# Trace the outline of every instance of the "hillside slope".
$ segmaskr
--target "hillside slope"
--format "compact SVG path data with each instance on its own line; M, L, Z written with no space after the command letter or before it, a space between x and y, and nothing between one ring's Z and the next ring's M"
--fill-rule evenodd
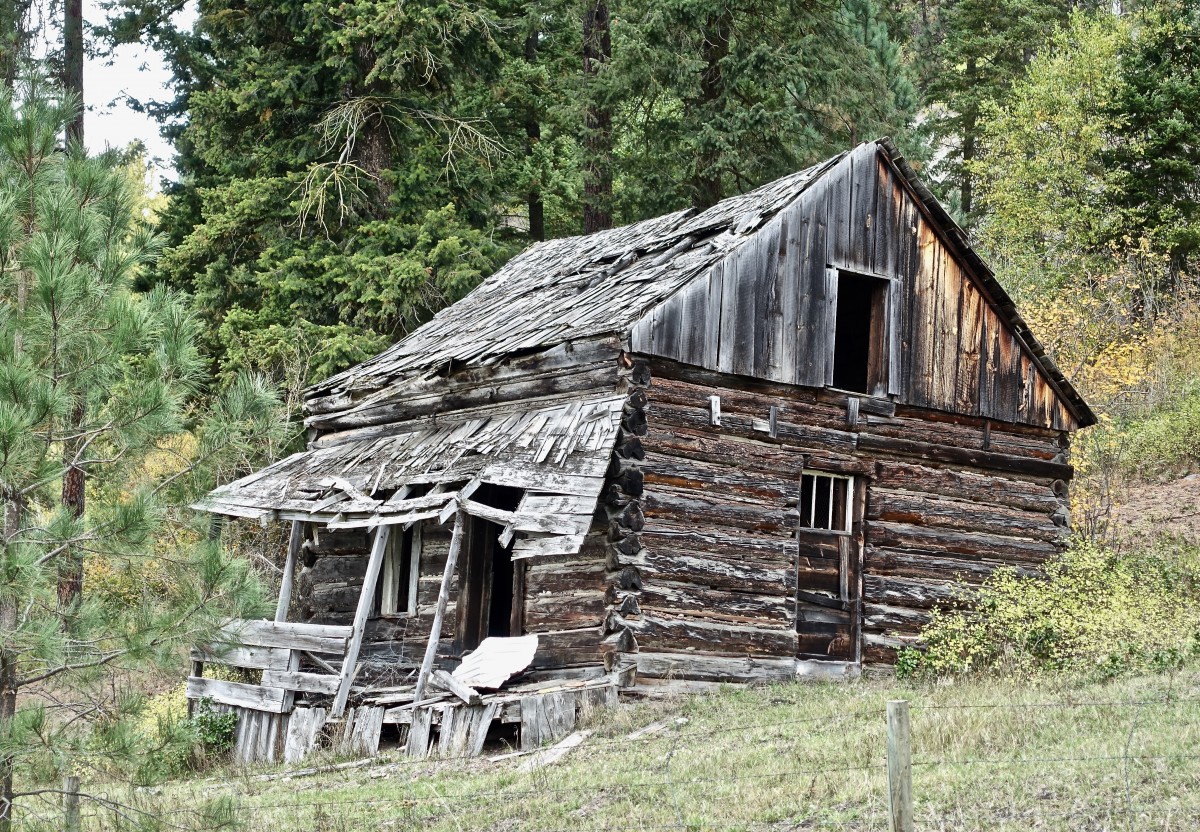
M175 819L218 801L241 828L287 832L294 830L519 830L682 829L705 830L886 829L885 702L901 697L912 700L915 802L919 829L1024 830L1191 829L1200 817L1200 670L1079 686L976 680L917 687L885 679L846 684L791 684L622 706L619 711L595 714L586 727L594 732L559 762L527 772L528 755L495 760L415 761L387 752L371 763L307 774L299 771L228 772L155 790L144 799L172 804Z

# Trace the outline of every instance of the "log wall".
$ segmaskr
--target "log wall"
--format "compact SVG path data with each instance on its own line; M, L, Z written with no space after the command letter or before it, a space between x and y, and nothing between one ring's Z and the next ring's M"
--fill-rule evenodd
M626 479L639 473L642 491L634 497L617 493L616 501L636 506L643 525L635 540L610 549L612 614L610 633L626 632L635 643L642 669L670 665L674 674L687 675L687 664L665 662L665 657L690 652L728 659L823 658L876 664L893 662L896 648L916 635L934 605L950 600L956 580L977 584L1001 564L1031 570L1062 547L1066 522L1066 434L1055 431L894 405L887 401L736 378L657 358L648 358L644 432L638 454L619 462ZM853 546L848 604L839 604L839 535L800 529L797 508L801 472L807 468L854 475L860 485L861 519L848 539ZM713 425L710 396L720 396L720 425ZM861 614L862 648L854 626Z

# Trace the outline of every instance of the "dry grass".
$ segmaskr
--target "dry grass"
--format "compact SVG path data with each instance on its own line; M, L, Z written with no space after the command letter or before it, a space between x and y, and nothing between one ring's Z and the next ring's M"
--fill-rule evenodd
M914 687L888 679L844 684L790 684L630 706L592 720L596 733L559 764L534 772L517 771L522 760L415 762L394 754L381 756L370 766L305 777L258 780L248 771L173 784L151 797L163 818L182 820L204 803L228 797L237 826L263 832L403 830L631 830L677 828L696 830L885 829L885 701L907 697L913 706L914 786L919 830L1191 830L1200 817L1200 671L1080 686L1050 681L971 680ZM668 727L644 739L626 739L634 729L662 720Z

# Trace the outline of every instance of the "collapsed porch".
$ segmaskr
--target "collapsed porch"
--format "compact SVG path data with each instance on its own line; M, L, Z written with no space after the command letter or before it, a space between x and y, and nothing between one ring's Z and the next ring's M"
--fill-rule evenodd
M467 749L477 754L492 725L518 725L521 744L549 740L582 709L615 695L616 676L609 666L556 670L553 658L506 688L507 676L526 671L538 650L536 634L526 659L475 688L458 684L447 671L483 644L522 643L523 580L528 560L577 554L590 530L621 419L624 397L611 396L526 409L517 407L363 440L315 447L214 492L199 508L234 517L291 521L291 531L274 621L230 621L214 644L195 649L187 696L239 711L238 758L244 761L300 758L324 738L325 743L354 753L374 753L383 725L398 726L412 755ZM298 570L305 571L322 538L352 532L368 541L360 583L338 588L340 597L354 599L349 622L289 620ZM449 540L439 575L422 574L421 539L447 535ZM493 564L507 563L513 591L507 606L489 601L494 583ZM204 665L214 663L237 668L244 682L205 678ZM370 629L383 610L388 610L393 630ZM419 594L431 585L436 576L436 597ZM547 706L556 716L538 723Z

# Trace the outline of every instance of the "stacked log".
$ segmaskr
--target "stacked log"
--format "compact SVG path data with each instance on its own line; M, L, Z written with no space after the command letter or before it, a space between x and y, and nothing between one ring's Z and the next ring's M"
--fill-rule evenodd
M646 457L641 439L647 434L647 390L652 380L647 362L625 360L621 378L629 392L623 409L621 426L607 476L603 507L607 522L607 536L605 558L607 572L606 613L601 649L606 668L610 670L628 661L638 648L635 630L641 620L640 598L643 587L641 575L636 563L643 548L641 534L646 524L642 501L644 490L644 475L640 466Z

